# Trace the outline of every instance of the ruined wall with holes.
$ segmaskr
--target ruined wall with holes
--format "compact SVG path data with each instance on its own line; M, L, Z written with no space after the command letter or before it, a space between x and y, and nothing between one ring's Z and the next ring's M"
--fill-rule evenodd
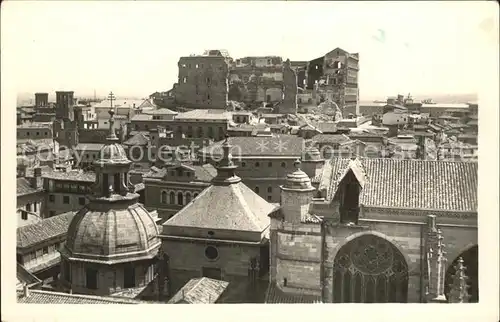
M175 100L177 105L188 108L211 109L225 109L228 96L228 78L229 66L225 57L219 56L193 56L191 57L181 57L178 64L179 70L179 78L178 85L175 90Z

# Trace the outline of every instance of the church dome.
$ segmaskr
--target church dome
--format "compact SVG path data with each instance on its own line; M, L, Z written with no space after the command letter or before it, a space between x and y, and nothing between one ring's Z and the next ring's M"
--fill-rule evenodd
M304 161L321 161L322 159L320 151L315 147L313 146L309 146L311 147L307 147L304 152Z
M153 258L156 254L161 242L158 237L159 231L154 219L142 205L135 203L119 207L115 206L107 209L96 207L89 208L89 205L80 210L72 220L69 226L65 247L63 251L67 253L67 257L75 260L98 261L109 263Z
M300 169L301 162L298 159L294 164L297 170L287 175L285 184L282 188L285 190L313 191L314 189L311 184L311 181L308 175Z
M100 158L100 159L96 161L99 163L130 163L129 159L128 159L125 151L121 144L116 143L112 144L104 145L99 154Z

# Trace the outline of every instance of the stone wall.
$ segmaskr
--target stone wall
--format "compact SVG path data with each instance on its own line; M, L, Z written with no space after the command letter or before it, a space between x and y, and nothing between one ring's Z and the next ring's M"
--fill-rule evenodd
M215 260L209 260L205 255L205 250L208 244L207 242L187 241L176 241L168 239L163 239L163 249L165 254L169 256L169 261L171 284L171 289L170 296L174 295L182 286L192 278L203 277L203 268L219 268L222 274L221 278L226 281L230 282L231 289L226 297L237 302L245 299L248 283L248 278L249 262L251 258L260 258L261 253L260 250L261 245L224 244L214 242L209 244L216 247L218 251L218 258ZM264 293L265 286L262 290Z
M408 302L417 303L423 300L423 292L424 282L423 277L426 230L425 221L426 217L422 216L422 222L412 222L366 219L360 219L359 226L347 226L334 223L325 223L324 268L324 294L326 302L331 302L333 298L333 264L336 256L340 249L354 239L363 235L371 234L387 240L401 252L408 266ZM320 290L320 271L322 247L321 228L319 224L290 224L273 218L271 234L271 279L283 287L285 277L289 291L293 292L295 288L307 288ZM462 252L477 244L477 227L472 225L446 224L441 223L438 216L437 226L442 230L447 253L448 265Z
M284 96L283 100L279 108L279 113L288 114L297 114L297 95L298 91L297 82L297 76L294 70L291 68L289 59L284 63L283 70Z

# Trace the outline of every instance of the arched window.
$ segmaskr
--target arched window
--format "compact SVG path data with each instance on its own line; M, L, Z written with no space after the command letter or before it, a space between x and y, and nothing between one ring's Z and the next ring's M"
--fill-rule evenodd
M167 193L166 191L162 191L161 194L161 203L166 204L167 202Z
M395 303L407 302L408 282L408 268L405 259L396 247L386 240L380 237L371 234L355 238L340 249L335 257L334 264L333 298L335 303L346 303L350 302L361 303L381 303L390 302Z
M169 197L169 203L171 204L175 204L175 194L174 192L170 192Z
M194 200L198 195L198 193L194 193L193 198Z
M184 200L182 192L178 192L177 197L177 204L179 205L183 205L183 202Z
M281 167L284 168L286 167L286 163L285 162L281 162Z
M209 138L213 138L214 136L213 129L210 125L210 127L208 127L208 136Z
M191 202L191 194L190 192L186 192L186 197L185 195L186 203L187 204Z
M259 192L259 187L255 187L254 191L256 191L254 192L258 194Z

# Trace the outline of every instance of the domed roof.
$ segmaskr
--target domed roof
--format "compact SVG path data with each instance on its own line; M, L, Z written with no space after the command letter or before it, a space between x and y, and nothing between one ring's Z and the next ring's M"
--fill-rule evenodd
M287 175L286 181L284 186L282 186L282 189L286 190L309 191L315 190L314 189L311 184L311 181L308 175L299 168L301 164L300 160L296 160L294 164L297 170Z
M161 242L158 236L159 232L155 221L146 209L141 204L136 203L123 207L114 207L110 209L89 209L89 205L80 210L72 220L69 226L66 243L63 251L69 259L78 260L93 261L112 263L151 258L155 256Z
M114 144L109 144L102 147L99 154L100 159L96 160L97 163L104 164L102 163L111 164L117 164L115 163L123 164L127 164L131 163L127 156L125 151L122 145L117 143L112 143Z
M304 152L304 161L323 161L320 151L315 147L313 146L309 146L311 147L307 147Z

